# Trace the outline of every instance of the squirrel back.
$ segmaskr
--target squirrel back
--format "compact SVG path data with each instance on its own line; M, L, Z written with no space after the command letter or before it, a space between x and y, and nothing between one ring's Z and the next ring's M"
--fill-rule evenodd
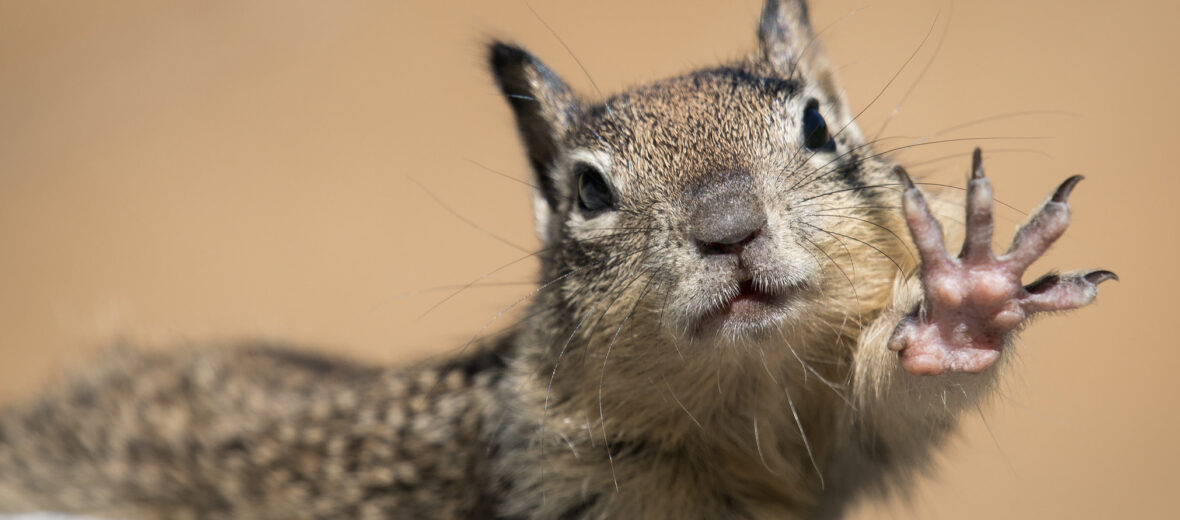
M487 437L489 414L495 407L492 388L504 373L506 344L457 359L387 370L311 354L272 344L257 342L165 353L111 349L96 368L49 391L35 402L5 411L0 428L0 511L56 510L134 518L309 518L468 517L492 507L490 470Z

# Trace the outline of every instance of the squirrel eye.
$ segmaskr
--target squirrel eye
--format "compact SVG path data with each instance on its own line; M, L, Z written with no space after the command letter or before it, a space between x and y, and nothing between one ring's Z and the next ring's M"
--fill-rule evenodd
M805 146L809 149L813 150L830 149L834 148L834 143L828 129L826 122L818 109L818 102L812 98L807 105L803 113L802 126Z
M590 216L609 209L613 209L615 204L614 196L602 173L597 168L581 162L575 169L578 179L578 205L582 212Z

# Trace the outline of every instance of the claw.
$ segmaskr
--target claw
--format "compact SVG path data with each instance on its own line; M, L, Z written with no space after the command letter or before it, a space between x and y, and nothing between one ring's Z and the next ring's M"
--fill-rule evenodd
M984 178L984 172L982 166L981 148L977 147L973 150L972 161L972 179L977 179Z
M1050 312L1078 308L1089 304L1097 295L1097 285L1104 281L1117 278L1114 272L1104 270L1095 270L1084 274L1080 273L1054 274L1047 275L1025 287L1026 295L1020 298L1020 304L1023 310L1030 315L1041 312Z
M1065 203L1076 185L1085 178L1081 175L1074 175L1064 181L1057 189L1051 199L1054 202L1061 203Z
M960 256L965 261L975 264L994 258L991 248L991 243L994 229L993 208L993 196L991 186L983 171L981 149L977 147L973 152L972 165L972 177L968 182L966 218L966 233Z
M893 171L900 179L905 188L902 195L903 203L903 210L908 226L922 262L927 268L922 271L927 274L932 268L936 269L947 264L949 260L943 242L941 225L934 217L920 191L916 187L904 169L897 165Z
M1076 279L1081 278L1091 285L1096 286L1108 280L1113 280L1118 281L1119 277L1114 272L1106 270L1095 270L1082 275L1069 275L1063 278L1063 276L1055 273L1051 273L1043 276L1037 280L1025 286L1025 291L1032 295L1042 294L1052 290L1066 279Z
M1065 180L1053 194L1016 234L1004 259L1020 270L1025 269L1044 253L1054 241L1064 233L1068 225L1070 209L1066 201L1074 188L1083 177L1078 174Z
M903 186L907 191L915 188L915 186L905 169L901 165L895 166L893 171L895 175L899 177L901 181Z
M1097 270L1086 274L1084 277L1089 283L1096 285L1108 280L1112 280L1119 281L1119 278L1116 273L1106 270Z

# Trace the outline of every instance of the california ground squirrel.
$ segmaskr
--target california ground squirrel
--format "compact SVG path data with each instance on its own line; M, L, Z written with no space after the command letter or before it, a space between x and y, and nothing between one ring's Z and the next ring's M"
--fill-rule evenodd
M504 333L456 358L393 370L357 365L258 344L153 355L120 350L86 375L0 415L0 511L65 511L133 518L782 518L838 516L855 497L905 488L954 425L960 412L987 396L1006 358L1000 354L1029 314L1087 305L1110 271L1051 274L1022 287L1021 274L1065 230L1075 177L1065 181L1022 228L1004 256L992 254L991 192L977 149L967 192L967 230L962 254L948 256L940 227L904 170L888 162L865 141L815 40L802 1L768 0L758 29L759 49L744 59L633 89L599 102L583 101L540 61L518 47L496 42L488 48L492 72L513 110L532 166L541 273L525 319Z

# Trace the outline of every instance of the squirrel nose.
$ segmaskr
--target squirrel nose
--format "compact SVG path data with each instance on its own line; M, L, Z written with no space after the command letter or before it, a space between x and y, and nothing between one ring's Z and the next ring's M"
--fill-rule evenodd
M752 179L746 175L726 175L721 180L704 185L692 195L692 211L690 219L690 234L703 254L739 254L745 246L759 236L766 223L766 215L761 202L754 192Z

